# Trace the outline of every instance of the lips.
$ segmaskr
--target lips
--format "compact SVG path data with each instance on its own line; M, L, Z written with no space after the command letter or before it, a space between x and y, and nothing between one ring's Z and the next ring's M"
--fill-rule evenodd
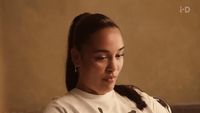
M114 82L114 81L116 78L116 76L110 75L107 76L102 79L107 82Z

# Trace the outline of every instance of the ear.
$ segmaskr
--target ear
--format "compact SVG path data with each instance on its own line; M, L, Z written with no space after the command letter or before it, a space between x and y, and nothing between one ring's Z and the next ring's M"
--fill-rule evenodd
M80 65L81 57L80 53L76 48L72 48L71 51L71 56L73 64L77 67L81 66Z

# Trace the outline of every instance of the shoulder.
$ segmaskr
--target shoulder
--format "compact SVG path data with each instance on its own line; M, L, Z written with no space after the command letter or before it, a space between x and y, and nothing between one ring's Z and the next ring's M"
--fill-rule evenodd
M71 94L69 93L65 95L60 97L55 97L57 98L52 99L52 101L48 104L43 113L72 113L72 111L75 111L75 108L72 106L75 101L76 104L76 98Z
M153 97L147 94L147 93L136 87L134 87L134 91L135 89L141 96L143 101L144 100L146 102L147 106L154 110L155 111L159 112L160 111L164 111L162 112L167 111L167 113L171 113L171 111L170 107L167 102L166 102L162 99L158 97Z

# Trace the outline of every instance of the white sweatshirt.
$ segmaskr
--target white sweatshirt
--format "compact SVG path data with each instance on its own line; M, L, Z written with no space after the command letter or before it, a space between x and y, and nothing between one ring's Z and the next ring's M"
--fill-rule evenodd
M137 92L141 95L143 100L146 102L147 106L142 111L137 108L135 103L126 97L120 95L116 92L113 90L103 95L97 95L91 94L76 88L75 88L72 90L64 96L62 97L60 97L52 101L47 107L44 112L45 113L169 113L168 110L158 103L154 98L150 96L145 93L138 90Z

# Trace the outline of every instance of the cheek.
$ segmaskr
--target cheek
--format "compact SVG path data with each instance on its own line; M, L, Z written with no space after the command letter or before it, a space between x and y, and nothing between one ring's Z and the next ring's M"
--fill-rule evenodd
M83 66L87 72L88 71L90 73L95 74L93 73L98 74L103 73L106 67L106 62L98 62L94 60L89 60L85 62Z
M93 64L93 68L97 69L96 70L101 72L102 70L102 72L106 69L107 63L105 62L94 62Z
M118 69L120 72L123 67L124 60L122 58L119 62L118 67Z

